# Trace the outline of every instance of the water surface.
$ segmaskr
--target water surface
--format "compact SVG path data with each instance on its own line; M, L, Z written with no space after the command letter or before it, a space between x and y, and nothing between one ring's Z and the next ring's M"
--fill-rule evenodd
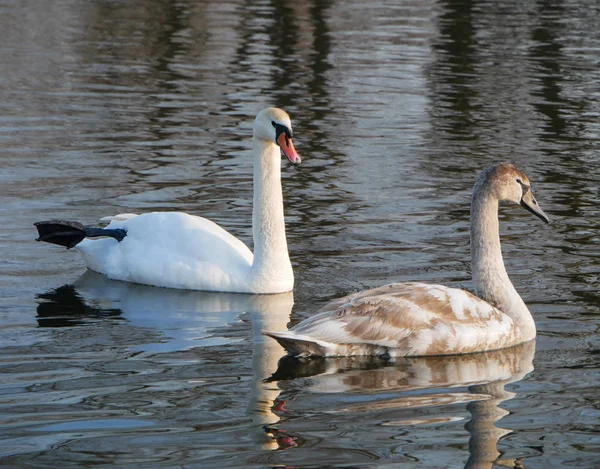
M0 465L4 467L293 467L378 468L395 467L595 467L600 461L599 281L600 165L600 13L595 1L377 1L241 1L75 0L12 2L0 5L0 248L3 260L0 266ZM429 281L471 289L468 244L469 194L478 171L498 161L511 161L528 174L539 202L553 221L548 227L517 206L500 210L503 246L508 272L534 315L540 333L535 345L470 357L440 359L279 362L283 350L259 333L264 328L282 328L309 316L333 297L394 281ZM270 104L286 108L293 120L296 147L304 160L299 168L282 163L288 243L297 281L293 295L255 296L173 291L114 282L85 271L78 253L34 242L34 221L58 217L90 224L108 214L180 209L212 219L251 245L251 124L256 112Z

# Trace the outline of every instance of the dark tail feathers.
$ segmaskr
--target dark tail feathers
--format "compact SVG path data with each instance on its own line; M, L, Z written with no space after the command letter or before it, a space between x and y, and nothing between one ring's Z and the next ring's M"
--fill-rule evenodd
M36 240L50 243L66 247L68 249L72 248L82 241L85 237L111 237L121 241L126 235L126 230L119 229L85 228L81 223L60 220L41 221L34 223L38 231L39 236Z

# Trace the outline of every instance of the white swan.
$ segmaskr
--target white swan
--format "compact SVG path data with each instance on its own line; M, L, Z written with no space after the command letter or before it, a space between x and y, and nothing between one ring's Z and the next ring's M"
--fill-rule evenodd
M483 171L474 186L471 210L471 257L473 280L479 298L463 290L437 285L414 283L393 284L353 294L328 303L320 313L300 323L286 332L264 332L274 338L291 354L327 356L362 355L415 356L460 354L493 350L511 346L531 340L536 336L535 323L528 309L510 281L503 263L499 237L498 202L504 200L520 204L547 223L549 219L538 205L532 193L528 178L514 166L507 164L498 164Z
M254 253L241 241L210 220L181 212L156 212L139 215L125 214L105 218L112 220L106 229L85 227L77 223L56 220L36 223L40 240L68 247L76 247L82 254L88 268L113 279L163 287L199 290L250 293L278 293L292 291L294 282L294 276L288 253L285 230L281 181L280 148L292 164L298 164L301 160L292 143L292 128L289 116L282 109L268 108L260 112L254 121L253 136L254 168L253 227ZM100 236L104 239L83 239Z

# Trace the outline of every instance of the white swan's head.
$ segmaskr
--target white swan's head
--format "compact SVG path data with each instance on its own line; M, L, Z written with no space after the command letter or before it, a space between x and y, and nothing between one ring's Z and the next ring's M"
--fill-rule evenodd
M290 118L286 112L278 108L271 107L263 110L256 117L253 128L254 138L266 140L278 145L291 163L295 164L299 164L301 160L292 143L292 127Z
M484 190L492 194L500 201L507 201L519 204L532 213L547 223L549 219L538 204L531 189L531 185L527 176L521 171L511 164L501 163L490 167L483 171L478 178L474 190L474 194L480 191Z

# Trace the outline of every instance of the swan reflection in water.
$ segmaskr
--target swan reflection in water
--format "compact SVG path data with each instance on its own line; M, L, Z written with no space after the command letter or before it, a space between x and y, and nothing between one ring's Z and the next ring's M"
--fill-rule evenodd
M535 351L535 340L518 346L491 352L466 355L399 359L393 364L382 359L370 357L358 357L303 359L288 357L281 358L279 369L267 381L281 383L288 380L299 380L292 384L296 398L303 393L338 393L348 397L354 394L359 395L358 403L324 410L333 414L346 415L346 421L358 421L371 412L377 414L376 421L383 414L436 406L441 406L466 402L471 418L465 426L469 433L469 457L464 467L483 469L498 465L509 467L523 467L520 459L502 458L497 446L499 439L512 431L496 427L494 423L510 412L499 407L502 402L513 398L516 394L506 390L504 385L519 381L533 370L533 359ZM384 426L406 427L414 425L438 423L457 419L452 417L444 417L441 411L434 416L414 417L414 412L412 416L404 419L383 421ZM389 398L389 392L401 393L399 397ZM454 391L457 386L464 389ZM300 411L294 410L296 417Z
M472 417L465 427L470 432L468 468L485 468L497 464L514 467L517 461L498 459L497 441L511 431L493 425L508 412L498 406L515 395L505 390L505 384L518 381L533 370L534 342L499 351L460 356L401 359L394 363L372 357L351 357L335 359L299 359L284 357L284 350L274 341L261 335L262 330L286 330L293 304L293 293L273 295L248 295L176 290L151 287L110 280L92 272L87 272L73 284L39 295L38 320L40 326L60 327L76 325L90 318L107 318L125 322L129 325L149 329L148 343L132 345L130 349L151 355L195 348L224 345L244 341L248 336L235 330L235 325L248 316L252 325L252 377L246 413L251 422L250 433L255 448L261 450L292 449L303 444L302 436L287 432L287 423L280 417L287 414L279 387L295 387L296 399L307 393L339 393L345 396L360 395L360 402L323 411L346 416L345 422L357 420L371 412L378 414L465 402ZM453 420L439 412L436 416L412 417L384 422L385 426L402 427ZM390 391L399 394L390 399ZM294 410L297 419L300 411Z
M207 347L239 343L248 339L244 332L235 331L234 325L249 317L252 327L252 364L253 370L247 414L252 422L251 435L257 449L276 449L280 447L277 440L285 441L285 437L275 435L269 427L280 419L272 409L280 393L277 383L267 383L266 379L276 371L279 359L286 353L277 343L261 334L262 330L286 330L294 302L293 293L257 295L195 291L159 288L111 280L101 275L88 270L75 282L38 295L37 322L42 327L63 327L76 326L91 319L106 318L125 322L130 326L148 329L147 343L131 345L128 349L144 354L169 353L200 347ZM233 375L240 370L231 370Z

